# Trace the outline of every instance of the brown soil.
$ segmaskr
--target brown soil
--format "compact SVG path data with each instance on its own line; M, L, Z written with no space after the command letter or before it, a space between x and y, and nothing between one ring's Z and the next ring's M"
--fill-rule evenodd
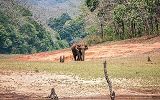
M88 60L98 59L118 57L126 57L130 56L135 55L145 54L153 52L160 52L160 36L156 37L152 37L147 36L149 37L144 37L136 39L126 40L117 42L113 42L106 44L105 43L98 45L94 46L90 46L86 53L85 59ZM14 59L24 61L50 61L55 62L59 61L60 56L64 55L65 57L65 61L72 61L73 59L71 50L69 48L67 49L60 50L49 52L35 53L35 54L20 56L12 59Z

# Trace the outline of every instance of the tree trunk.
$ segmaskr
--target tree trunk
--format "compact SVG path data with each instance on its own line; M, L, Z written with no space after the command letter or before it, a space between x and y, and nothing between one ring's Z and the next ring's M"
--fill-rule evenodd
M149 35L151 35L152 34L154 29L153 28L153 16L151 16L148 18L149 24L149 28L150 32L149 30Z
M103 33L103 24L101 22L101 38L103 39L104 34Z
M114 100L115 98L115 93L112 88L112 83L109 78L108 76L107 69L107 64L105 60L104 65L104 73L106 81L107 81L110 93L110 96L111 100Z
M149 27L148 23L146 19L143 19L143 21L145 28L145 33L146 35L149 34Z
M126 38L124 36L125 32L124 21L122 20L121 24L122 22L122 32L121 36L124 40Z
M133 19L131 22L131 25L132 37L135 37L135 24Z
M159 24L157 17L155 17L155 21L156 29L156 34L160 33L159 32L159 27L158 22Z
M116 22L115 21L113 22L115 30L115 34L118 34L119 33L118 29L116 25Z
M86 60L85 59L85 50L83 49L81 50L82 54L82 61Z

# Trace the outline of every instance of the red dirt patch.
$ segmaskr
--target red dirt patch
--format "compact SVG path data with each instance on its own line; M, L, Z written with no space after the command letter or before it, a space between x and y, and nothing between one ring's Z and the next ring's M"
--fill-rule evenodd
M155 37L147 36L149 37L144 37L136 39L127 40L115 42L109 43L108 44L104 43L99 45L89 47L89 48L86 52L86 56L85 58L86 60L99 59L113 57L126 57L134 55L145 54L152 52L159 51L160 51L160 36ZM58 62L60 57L60 56L64 55L65 57L65 61L72 61L73 59L71 50L68 48L69 49L58 50L50 52L34 53L36 54L25 55L14 58L11 59L25 61L45 61Z

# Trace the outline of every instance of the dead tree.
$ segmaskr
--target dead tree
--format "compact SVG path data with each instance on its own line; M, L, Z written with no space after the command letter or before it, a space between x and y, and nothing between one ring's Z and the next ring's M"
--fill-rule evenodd
M148 62L151 62L151 60L149 56L148 57Z
M110 93L110 96L111 100L114 100L115 98L115 93L112 88L112 83L109 79L107 71L107 64L105 60L104 65L104 73L106 81L107 81Z
M64 63L65 58L64 55L62 56L60 56L60 62L63 63Z
M57 94L55 93L55 89L53 87L51 90L51 93L49 97L50 98L54 100L59 100Z

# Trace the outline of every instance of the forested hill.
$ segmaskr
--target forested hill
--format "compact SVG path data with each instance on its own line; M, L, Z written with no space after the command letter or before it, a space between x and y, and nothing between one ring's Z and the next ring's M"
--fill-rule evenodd
M0 53L31 53L47 51L69 47L69 44L72 44L73 42L82 41L89 45L91 44L95 44L107 41L120 40L124 39L140 37L146 35L160 35L160 0L154 0L0 0ZM81 1L86 3L81 5L80 6ZM80 7L81 6L81 10L76 10ZM74 13L76 14L76 17L73 17Z
M81 15L79 17L72 19L67 15L69 14L63 14L59 17L55 18L50 18L48 22L49 22L48 25L53 29L60 35L61 39L67 40L67 42L71 43L75 40L80 38L88 44L95 44L107 41L111 41L120 40L131 38L135 38L148 35L153 35L155 36L160 35L160 0L85 0L85 7L83 6ZM88 9L84 8L87 6Z
M46 24L46 22L47 22L49 18L54 17L54 18L58 16L59 16L64 13L68 13L69 15L73 17L79 15L79 10L81 5L84 4L84 0L15 0L17 3L27 8L33 12L33 15L34 19L38 20L39 21L44 24Z
M43 26L32 19L32 12L19 5L12 0L0 0L0 53L16 53L20 54L32 53L46 51L48 51L63 48L68 46L68 45L65 41L57 40L57 41L52 38L51 35L53 33L48 32Z

